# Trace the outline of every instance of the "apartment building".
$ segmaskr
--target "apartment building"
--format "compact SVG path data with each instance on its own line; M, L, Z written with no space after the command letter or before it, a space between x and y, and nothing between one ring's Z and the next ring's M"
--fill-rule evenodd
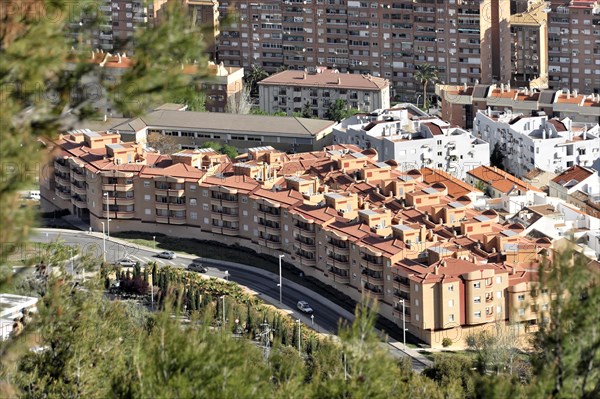
M600 93L600 2L593 0L575 1L551 0L548 18L549 87L555 89L578 90L583 94Z
M493 152L497 148L504 157L503 164L506 170L520 178L535 168L554 173L559 173L575 165L594 167L598 170L600 166L600 124L590 125L582 123L576 123L568 118L560 120L555 118L551 119L543 112L535 112L531 115L515 114L508 112L486 111L478 111L473 128L473 135L489 143Z
M365 294L379 300L381 314L401 326L402 320L400 300L404 300L405 316L409 331L432 345L440 345L444 336L466 336L466 332L498 321L526 325L536 323L529 302L519 297L528 291L520 285L534 284L536 264L552 245L548 240L531 241L523 236L523 226L516 224L499 224L499 214L492 210L476 211L473 204L463 183L447 174L436 177L430 169L404 171L393 163L383 171L374 150L363 150L351 145L336 145L308 153L286 154L268 147L251 148L245 160L230 161L227 157L210 150L184 150L171 156L146 153L139 145L120 142L118 134L84 131L66 134L51 144L54 157L48 172L41 176L42 207L66 208L90 223L96 231L107 217L111 218L111 231L144 231L237 244L272 256L286 254L285 260L303 272L358 300ZM425 177L436 181L427 184Z
M90 57L86 61L94 64L98 67L81 78L79 89L73 93L76 100L86 98L90 100L94 109L100 114L104 114L108 117L119 117L123 116L113 105L109 100L106 88L119 84L121 77L135 65L135 57L129 56L125 53L112 53L101 50L93 50ZM244 72L243 68L231 67L226 67L222 64L216 64L209 60L206 66L201 67L197 64L182 65L181 73L190 77L190 84L197 89L198 95L203 94L205 109L210 112L225 112L228 101L239 98L242 92ZM68 68L76 68L76 63L70 63Z
M436 93L441 97L441 114L443 119L467 129L472 129L475 116L477 111L490 109L494 111L510 111L514 113L528 113L539 110L545 112L547 116L563 119L567 117L577 122L592 124L596 124L600 118L600 94L583 94L577 91L563 90L516 88L508 84L495 84L493 85L458 86L452 85L436 85Z
M270 113L284 111L290 116L294 113L300 113L308 106L313 117L326 118L326 114L330 105L339 99L346 101L349 107L360 111L367 112L390 107L390 99L389 80L368 75L341 73L336 69L328 69L324 67L317 67L311 73L307 70L302 71L288 70L270 76L258 83L259 89L259 102L261 110Z
M316 150L330 144L332 140L331 134L335 122L331 121L306 118L200 112L183 111L161 107L143 116L131 119L112 127L111 131L120 133L124 141L145 143L148 133L158 133L174 138L177 144L183 149L197 149L206 141L212 141L233 146L242 152L256 146L271 146L277 149L288 152L300 152Z
M600 177L598 171L590 168L587 168L576 165L564 171L549 182L549 195L562 199L576 206L583 212L593 217L600 218Z
M536 0L529 2L528 7L525 11L512 14L510 18L510 29L513 37L512 50L512 83L517 86L534 87L542 88L547 87L548 75L548 17L547 6L546 1Z
M428 167L439 169L463 179L467 171L477 166L489 164L490 148L488 144L465 130L454 126L436 117L432 117L410 104L402 104L386 110L379 110L370 114L358 114L347 119L336 125L333 130L334 143L353 144L365 149L372 148L376 150L381 162L392 159L407 170L415 168Z
M423 0L400 0L392 2L375 2L332 0L281 1L265 0L258 1L232 0L220 2L220 14L235 19L231 25L222 27L219 48L219 58L227 65L247 67L258 65L272 73L282 66L298 70L323 66L341 71L390 79L392 96L402 101L415 99L421 86L414 79L415 66L425 63L433 64L439 71L440 80L450 84L503 81L510 81L511 40L509 24L510 20L510 2L501 0L474 1L470 0L443 1Z

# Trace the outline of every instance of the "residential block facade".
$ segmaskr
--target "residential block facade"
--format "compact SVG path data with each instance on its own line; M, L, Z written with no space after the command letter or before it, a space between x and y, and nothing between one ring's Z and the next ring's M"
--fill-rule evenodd
M378 109L385 109L390 107L390 98L389 81L386 79L365 75L341 73L336 69L328 69L324 67L318 67L310 71L300 71L288 70L270 76L258 83L259 89L259 102L261 110L270 113L283 111L290 115L303 112L307 106L312 117L325 118L329 106L339 99L347 103L348 108L369 112Z
M542 111L528 115L494 111L478 111L475 120L472 133L477 137L489 143L492 151L497 147L503 156L503 165L509 172L518 177L522 177L536 168L548 172L559 173L575 165L587 166L596 168L600 168L600 125L596 124L575 123L569 118L562 119L550 118Z
M401 104L389 109L381 110L368 114L364 113L353 116L336 125L333 130L334 142L341 144L353 144L365 149L372 148L377 151L380 161L392 159L407 170L415 168L428 167L439 169L463 179L467 171L475 167L489 164L490 150L489 144L477 138L467 131L452 125L436 117L432 117L410 104Z
M280 1L268 0L255 1L231 0L220 2L219 14L233 18L233 24L221 27L218 57L228 65L247 67L255 64L272 73L282 66L298 70L319 66L338 69L343 73L350 72L390 79L392 96L397 96L401 100L414 100L421 87L414 79L415 66L425 63L433 64L439 71L440 79L450 84L502 81L509 82L511 67L510 2L506 0L491 0L477 1L467 0L445 1L423 0L399 0L392 2L376 2L333 0Z
M528 297L538 263L551 247L550 240L533 241L522 236L523 226L516 224L500 224L499 215L494 210L476 211L470 195L478 191L449 175L428 169L401 170L393 161L383 168L374 149L362 150L352 145L337 145L306 153L286 154L268 147L250 148L247 158L232 162L225 156L209 150L187 150L168 156L145 152L139 144L119 142L119 134L78 130L47 144L54 156L48 172L41 176L42 208L67 208L98 230L108 216L111 220L111 231L144 231L237 244L272 256L286 254L285 260L303 272L360 301L365 295L379 300L381 314L401 326L404 318L411 333L434 345L440 345L444 335L460 341L468 332L496 322L525 326L535 324L536 317L531 310L539 300Z

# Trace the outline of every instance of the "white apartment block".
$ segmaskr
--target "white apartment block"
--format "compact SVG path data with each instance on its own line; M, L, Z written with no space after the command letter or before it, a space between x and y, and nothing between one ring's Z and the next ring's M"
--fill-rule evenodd
M504 167L512 174L520 178L535 168L552 173L559 173L575 165L592 167L596 169L600 168L600 125L594 124L575 123L570 118L558 119L551 119L543 112L533 112L531 116L520 114L514 114L509 111L503 112L487 110L477 112L473 128L473 135L489 143L492 153L497 144L499 149L505 157L503 161Z
M401 104L391 109L376 111L370 114L358 114L341 122L334 127L334 143L345 144L353 144L366 149L376 149L380 161L392 159L399 163L403 170L426 167L443 170L461 179L465 178L466 172L481 165L489 165L490 153L490 146L467 131L454 126L436 117L432 117L411 104Z

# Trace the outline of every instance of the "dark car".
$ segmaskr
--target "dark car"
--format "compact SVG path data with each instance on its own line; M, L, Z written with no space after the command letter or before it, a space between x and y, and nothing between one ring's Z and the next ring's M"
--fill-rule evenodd
M208 269L200 263L196 262L192 262L194 263L189 264L187 268L188 270L197 272L202 273L207 273L208 271Z

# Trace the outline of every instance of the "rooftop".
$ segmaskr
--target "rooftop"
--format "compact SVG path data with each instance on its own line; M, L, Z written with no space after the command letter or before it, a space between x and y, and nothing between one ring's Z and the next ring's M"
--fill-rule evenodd
M294 70L287 70L270 76L257 83L260 85L278 85L291 86L322 87L339 89L380 90L389 86L389 80L369 75L342 73L335 69L330 69L319 67L316 72L310 73Z

